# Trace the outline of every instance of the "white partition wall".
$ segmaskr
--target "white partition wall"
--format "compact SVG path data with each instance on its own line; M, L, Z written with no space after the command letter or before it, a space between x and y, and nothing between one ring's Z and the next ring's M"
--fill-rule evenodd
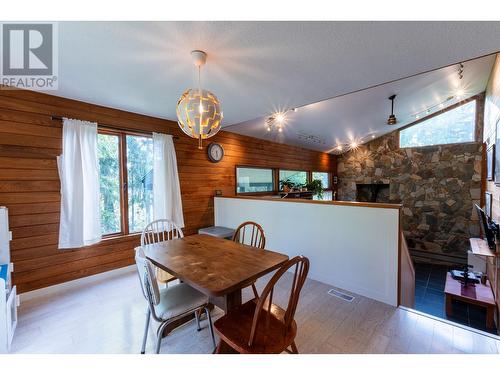
M327 204L298 202L274 199L259 199L215 197L215 225L235 228L242 222L249 220L255 221L263 226L266 236L266 248L292 256L299 255L307 256L311 263L309 278L396 306L398 302L398 255L399 209L393 208L366 207L358 205Z

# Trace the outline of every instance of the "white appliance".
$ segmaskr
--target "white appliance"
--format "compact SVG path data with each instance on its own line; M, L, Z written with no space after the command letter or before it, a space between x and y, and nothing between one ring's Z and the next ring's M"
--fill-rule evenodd
M12 285L11 278L11 274L13 270L13 265L10 261L10 248L9 243L12 238L12 234L9 230L8 221L8 209L5 207L0 207L0 353L8 353L10 349L15 329L17 325L17 308L16 287Z

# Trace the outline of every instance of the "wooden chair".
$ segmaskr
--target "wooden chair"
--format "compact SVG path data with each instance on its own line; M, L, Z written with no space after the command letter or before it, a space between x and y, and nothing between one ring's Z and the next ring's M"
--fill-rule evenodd
M274 275L266 286L261 296L242 305L231 311L214 323L214 327L221 340L218 350L220 350L223 342L238 352L247 354L270 353L276 354L286 351L290 353L299 354L294 340L297 332L297 327L294 317L302 287L306 279L309 268L309 260L305 257L297 256L285 263ZM275 284L288 270L295 266L293 278L286 310L277 305L272 303Z
M141 355L145 353L149 325L151 317L159 323L157 330L156 353L159 353L164 332L168 325L186 316L194 313L196 318L197 330L201 331L198 313L200 310L204 310L206 314L212 341L215 349L215 341L209 305L208 297L199 291L184 283L177 284L165 289L159 290L158 285L154 277L154 268L152 263L146 257L141 247L136 250L135 259L142 291L145 298L148 304L147 316L141 351Z
M233 241L262 249L264 249L266 240L264 231L262 227L258 224L254 222L250 221L246 221L237 227L233 236ZM255 298L258 298L258 292L255 285L256 280L247 286L251 285Z
M236 229L232 240L239 243L244 244L262 249L264 249L266 240L263 228L258 224L254 222L250 221L246 221L238 226L238 228Z
M182 231L176 224L169 220L165 219L159 219L161 220L156 220L148 224L143 231L141 237L141 246L154 243L163 242L178 238L183 238L184 236ZM156 269L156 279L161 283L168 285L168 282L175 280L177 278L167 272L155 267Z

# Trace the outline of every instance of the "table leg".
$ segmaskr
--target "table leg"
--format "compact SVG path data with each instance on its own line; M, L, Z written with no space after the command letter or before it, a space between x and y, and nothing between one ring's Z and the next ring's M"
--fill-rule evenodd
M452 299L451 295L446 294L445 306L446 314L447 316L451 316L453 314Z
M486 327L489 329L493 329L494 327L494 317L495 307L493 306L488 306L486 309Z
M238 290L228 294L224 296L224 298L222 302L223 306L218 306L223 308L226 313L230 312L230 311L239 306L241 306L242 302L242 290ZM222 340L220 340L215 353L218 354L234 354L238 353L235 350Z
M235 308L242 305L242 292L241 290L237 290L226 295L224 299L225 299L225 309L226 313L229 312Z

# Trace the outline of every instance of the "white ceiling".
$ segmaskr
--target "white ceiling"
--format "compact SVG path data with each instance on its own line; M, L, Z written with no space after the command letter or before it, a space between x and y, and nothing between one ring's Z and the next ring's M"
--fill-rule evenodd
M418 114L421 118L427 115L427 108L432 113L440 110L439 103L446 107L466 98L484 92L495 58L494 54L463 63L464 77L460 80L458 76L458 65L455 65L375 87L298 108L297 112L290 111L286 113L286 122L281 133L275 131L267 132L266 117L262 117L231 126L227 130L255 137L327 152L337 152L336 145L343 145L343 151L347 151L345 145L354 142L359 144L392 131L415 121ZM395 101L395 114L398 121L396 125L390 127L386 123L392 107L388 97L397 93ZM449 97L455 95L458 89L464 90L464 96L447 101Z
M277 109L302 106L350 92L487 54L500 50L500 22L60 22L59 27L59 91L53 94L126 110L176 120L175 103L186 88L194 86L195 72L189 52L194 49L202 49L208 53L208 62L202 73L202 85L219 96L224 113L223 127L233 125L268 115ZM311 133L327 136L334 128L348 126L354 130L358 123L356 117L334 125L331 121L323 131L325 121L317 119L317 114L310 118L302 117L301 124ZM380 112L374 102L371 110L357 106L357 110L368 114ZM412 97L412 103L419 104L428 94ZM247 132L239 125L227 130ZM253 136L266 137L255 129ZM293 137L281 141L294 143ZM379 92L383 100L387 96L385 92ZM332 113L325 112L326 118L331 118Z

